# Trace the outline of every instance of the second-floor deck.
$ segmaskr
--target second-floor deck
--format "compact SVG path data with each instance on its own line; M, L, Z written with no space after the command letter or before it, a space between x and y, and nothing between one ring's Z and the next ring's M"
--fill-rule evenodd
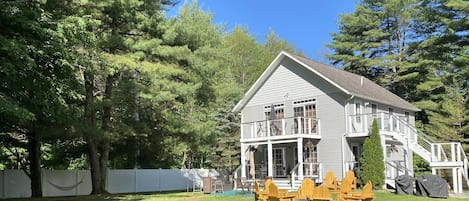
M243 123L241 129L244 131L241 140L248 141L262 140L273 139L286 139L296 137L313 138L320 139L321 130L320 121L318 118L304 117L291 117L289 118L285 118L270 120L266 120Z
M418 132L412 124L411 126L408 116L402 116L390 113L376 113L374 114L369 114L349 115L347 120L348 122L347 133L346 131L348 137L356 137L367 136L369 135L373 120L376 119L377 121L378 128L381 134L387 135L391 135L395 137L403 137L407 138L412 142L416 142Z

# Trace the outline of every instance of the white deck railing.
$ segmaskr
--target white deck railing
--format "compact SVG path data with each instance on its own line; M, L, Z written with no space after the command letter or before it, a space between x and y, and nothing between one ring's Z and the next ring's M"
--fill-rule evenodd
M304 117L289 117L291 118L286 118L271 120L253 121L255 122L242 123L242 128L248 131L248 134L243 134L242 139L250 138L257 138L275 136L280 136L300 134L314 135L319 136L320 134L320 119L316 118Z

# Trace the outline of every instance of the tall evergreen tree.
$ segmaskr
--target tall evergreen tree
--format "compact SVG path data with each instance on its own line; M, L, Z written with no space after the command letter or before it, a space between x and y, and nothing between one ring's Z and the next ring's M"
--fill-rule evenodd
M370 136L366 138L363 147L363 151L360 158L360 163L361 165L359 175L360 179L364 182L371 181L374 189L381 189L385 183L385 178L384 171L385 171L383 150L380 138L379 130L378 125L376 119L374 119L372 125Z
M25 171L31 180L31 190L33 198L42 196L41 177L41 147L43 139L48 135L50 130L58 130L65 127L64 125L70 124L68 113L72 111L68 106L69 101L76 101L76 68L68 64L68 54L63 44L63 38L57 31L56 23L52 21L42 2L36 1L0 1L0 42L4 45L0 46L0 77L2 85L0 89L0 132L13 136L26 136L28 155L27 164L22 164Z

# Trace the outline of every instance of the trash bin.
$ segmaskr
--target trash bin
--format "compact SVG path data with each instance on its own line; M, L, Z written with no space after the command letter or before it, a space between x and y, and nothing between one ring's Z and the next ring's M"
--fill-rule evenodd
M204 177L202 178L203 184L203 193L212 193L212 178L210 177Z
M412 195L413 193L414 188L413 185L413 179L411 176L407 175L401 175L395 178L395 184L396 194L405 194Z
M436 198L448 198L448 185L446 181L439 176L435 175L423 175L419 177L418 177L415 182L416 188L416 195L429 197Z

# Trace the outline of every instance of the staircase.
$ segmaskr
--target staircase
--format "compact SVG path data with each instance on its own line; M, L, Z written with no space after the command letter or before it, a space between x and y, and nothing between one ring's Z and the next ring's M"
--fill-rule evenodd
M466 155L462 147L461 143L457 142L438 143L433 141L420 131L402 119L392 114L392 119L396 120L396 125L394 129L391 129L390 133L393 138L405 145L407 144L412 151L427 161L432 169L432 173L435 174L437 169L441 169L446 171L451 170L451 177L453 186L454 193L462 193L463 186L469 186L469 163ZM463 185L463 179L465 182Z

